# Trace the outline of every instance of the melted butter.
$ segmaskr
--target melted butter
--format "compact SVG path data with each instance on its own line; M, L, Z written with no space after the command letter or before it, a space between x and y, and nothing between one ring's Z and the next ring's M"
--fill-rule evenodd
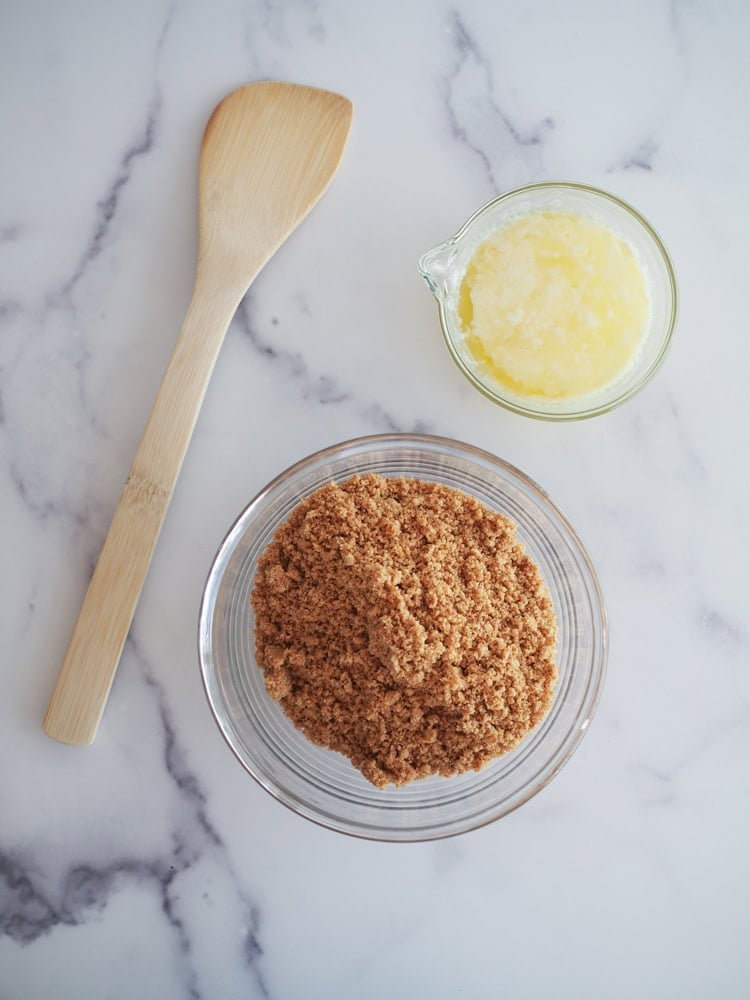
M616 379L632 362L645 334L650 314L650 301L646 276L631 246L608 228L584 216L564 211L541 211L522 216L500 227L476 249L464 276L459 293L458 312L468 348L479 369L516 394L554 400L570 399L598 390Z

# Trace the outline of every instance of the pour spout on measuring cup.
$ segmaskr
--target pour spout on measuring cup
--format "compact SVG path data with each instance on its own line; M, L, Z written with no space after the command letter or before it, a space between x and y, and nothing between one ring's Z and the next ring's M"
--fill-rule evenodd
M420 273L433 294L439 297L445 291L446 281L453 249L453 244L449 242L440 244L423 254L418 263Z

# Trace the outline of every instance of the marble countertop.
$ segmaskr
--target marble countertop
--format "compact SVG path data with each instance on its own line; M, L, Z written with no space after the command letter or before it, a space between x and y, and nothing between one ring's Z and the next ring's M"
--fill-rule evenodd
M0 68L0 501L2 505L2 697L0 701L0 999L379 998L738 998L749 996L750 663L748 614L747 273L750 77L746 55L750 10L743 0L537 3L220 0L103 4L74 1L2 5ZM282 807L247 776L223 742L205 701L196 659L196 620L205 575L227 527L254 493L292 461L349 436L414 429L455 437L489 449L528 473L552 495L580 531L600 574L612 627L609 672L598 714L576 754L549 786L517 812L479 831L431 844L393 845L354 840L319 828ZM195 261L197 152L205 120L221 96L242 83L265 77L314 84L342 92L356 104L355 123L342 166L325 198L267 266L240 307L217 364L96 742L78 750L48 740L40 724L88 579L188 303ZM459 374L441 341L434 302L417 274L416 260L496 192L545 177L592 182L636 204L662 234L674 257L682 293L679 329L666 365L643 394L612 414L569 426L530 421L491 405Z

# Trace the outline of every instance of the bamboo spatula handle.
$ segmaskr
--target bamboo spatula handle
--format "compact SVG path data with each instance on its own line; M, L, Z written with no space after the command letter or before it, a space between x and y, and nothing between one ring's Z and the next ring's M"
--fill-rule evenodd
M224 336L243 292L217 286L199 280L173 353L128 477L82 606L43 724L47 735L66 744L84 745L94 740L141 591L203 399Z

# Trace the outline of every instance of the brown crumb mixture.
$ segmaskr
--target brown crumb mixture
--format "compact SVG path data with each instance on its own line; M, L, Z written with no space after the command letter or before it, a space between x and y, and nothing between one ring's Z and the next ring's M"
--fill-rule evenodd
M270 696L279 701L288 717L312 742L343 753L375 786L400 785L435 773L446 776L478 768L513 748L548 712L556 679L555 652L556 625L552 602L535 563L524 552L511 521L455 489L418 480L367 475L324 486L300 503L261 556L253 593L256 653Z

